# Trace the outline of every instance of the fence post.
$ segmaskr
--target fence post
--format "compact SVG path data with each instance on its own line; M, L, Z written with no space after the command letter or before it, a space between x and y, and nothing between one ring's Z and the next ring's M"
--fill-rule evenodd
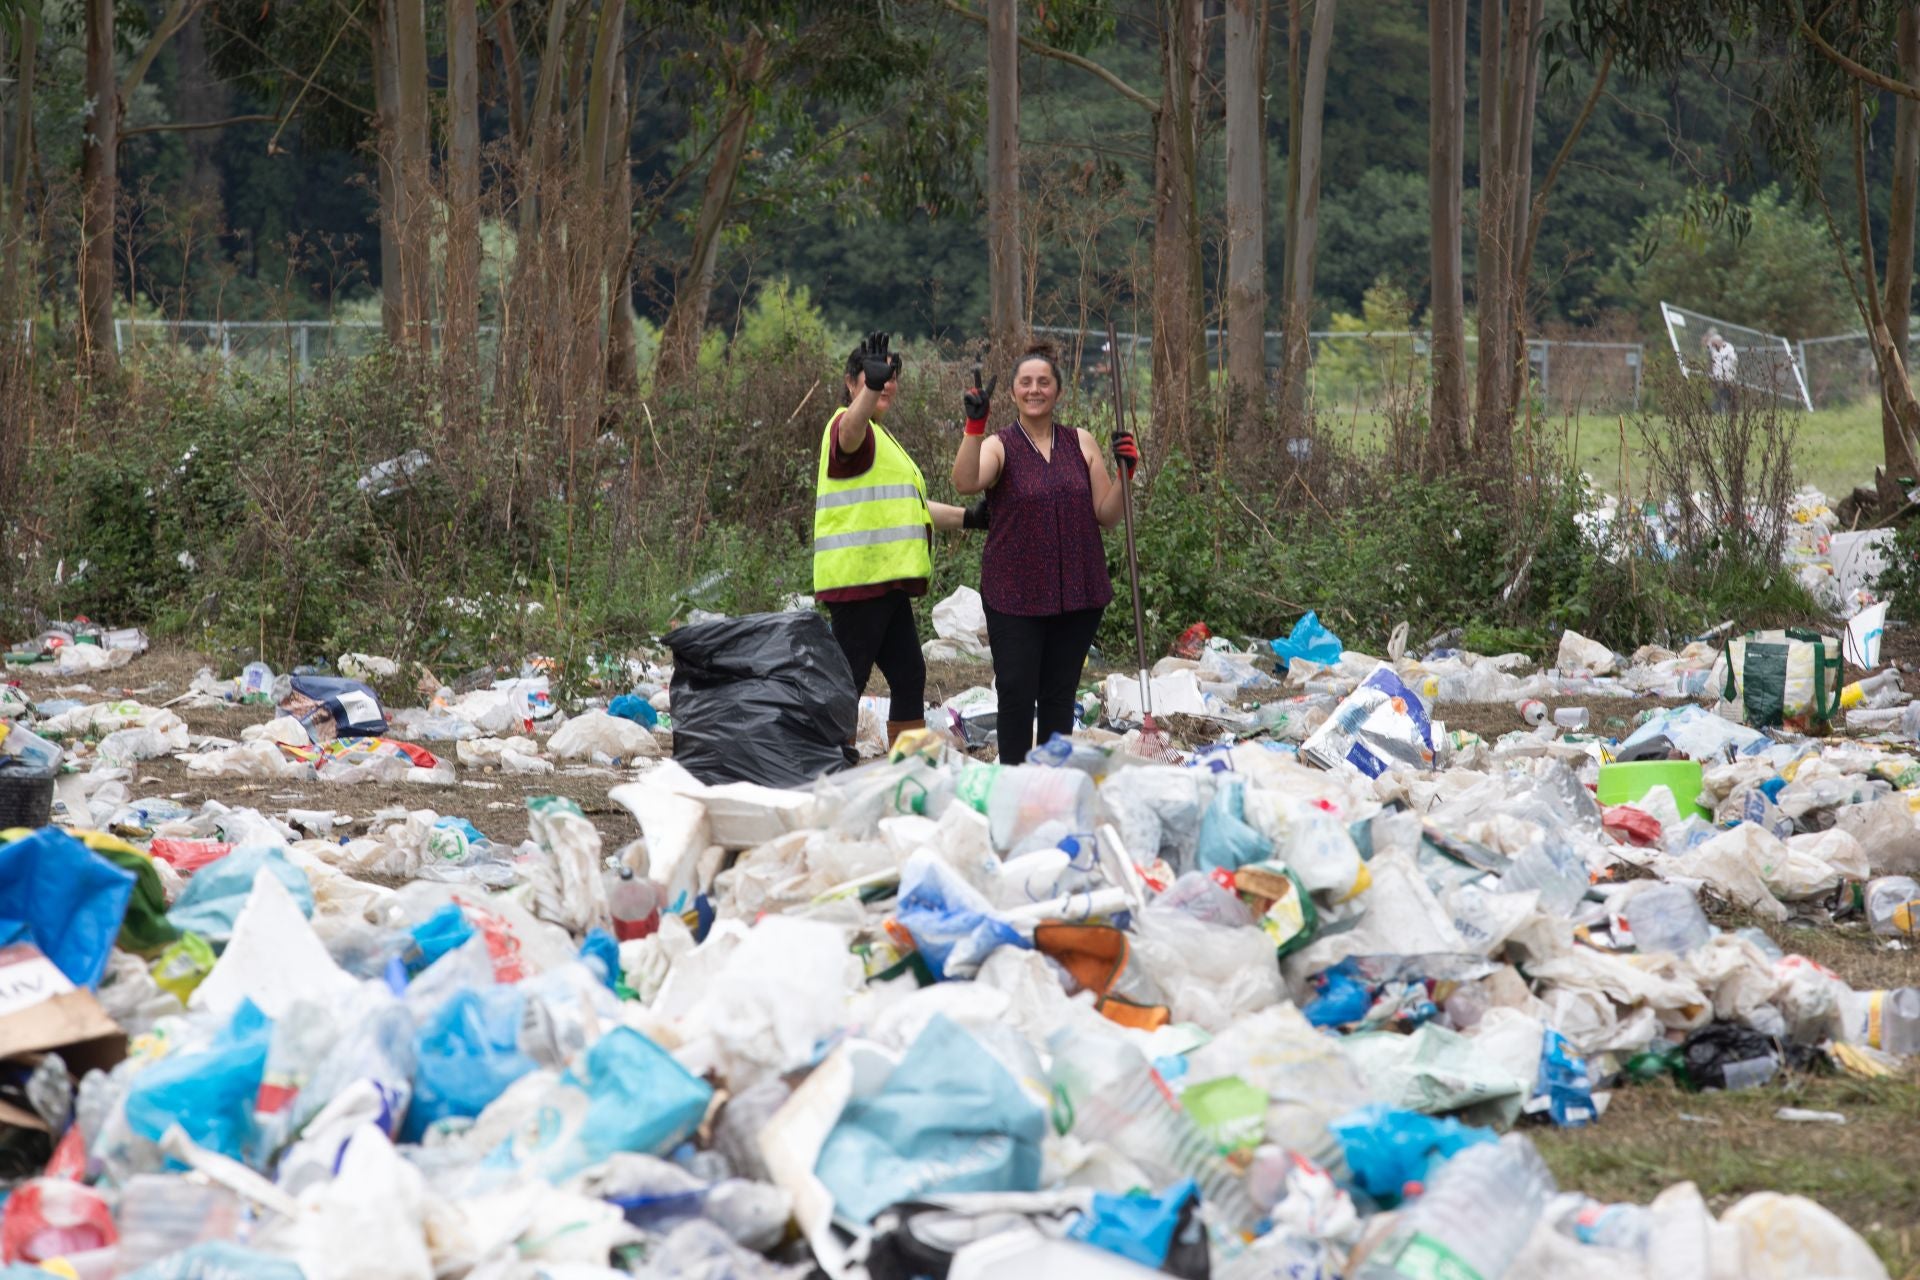
M309 322L299 321L298 357L298 379L304 383L308 375L309 359L309 337L310 327Z
M1542 354L1540 381L1540 392L1543 402L1550 397L1550 357L1553 343L1549 340L1541 342Z

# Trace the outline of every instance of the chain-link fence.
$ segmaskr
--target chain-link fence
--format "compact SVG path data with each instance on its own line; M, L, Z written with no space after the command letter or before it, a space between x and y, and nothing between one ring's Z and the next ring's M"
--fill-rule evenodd
M330 360L365 356L377 348L383 336L379 322L342 320L219 321L119 319L114 322L116 350L123 359L138 357L143 352L157 350L192 353L219 359L230 367L265 372L291 365L303 381L313 368ZM489 356L498 330L483 324L479 334L483 363ZM432 332L437 345L443 333L438 324Z
M1310 383L1315 404L1324 411L1369 412L1427 382L1431 353L1430 333L1409 330L1358 332L1324 330L1311 332ZM1534 338L1528 342L1530 389L1551 415L1627 411L1640 408L1645 356L1643 343ZM1059 345L1064 367L1085 392L1096 393L1108 387L1110 360L1106 333L1065 326L1036 326L1034 331ZM1134 333L1116 334L1127 367L1141 369L1150 356L1152 337ZM1266 366L1276 387L1284 356L1283 334L1271 330L1265 334ZM1221 331L1207 330L1209 367L1224 367ZM1469 334L1467 348L1470 377L1476 364L1477 340Z

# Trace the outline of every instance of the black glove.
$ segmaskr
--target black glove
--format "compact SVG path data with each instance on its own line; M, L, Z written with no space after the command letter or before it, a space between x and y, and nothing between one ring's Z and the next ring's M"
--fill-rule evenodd
M977 363L973 369L973 388L966 391L963 398L965 417L968 422L984 422L989 416L991 397L997 384L997 373L983 389L980 382L981 368Z
M862 365L866 388L877 392L884 389L889 381L897 377L901 368L901 357L889 351L890 337L886 332L876 331L869 334L862 345Z
M987 498L982 498L964 509L962 528L966 530L984 530L989 528L989 507Z

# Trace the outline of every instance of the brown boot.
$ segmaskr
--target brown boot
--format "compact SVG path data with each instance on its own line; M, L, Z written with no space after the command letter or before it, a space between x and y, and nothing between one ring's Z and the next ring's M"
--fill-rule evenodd
M925 719L920 719L912 720L888 721L887 726L887 738L889 751L898 740L902 733L925 728Z

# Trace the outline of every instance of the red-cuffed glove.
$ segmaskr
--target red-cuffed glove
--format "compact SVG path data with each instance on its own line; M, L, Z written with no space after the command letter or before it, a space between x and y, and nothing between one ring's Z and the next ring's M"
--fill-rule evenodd
M1140 455L1136 440L1130 432L1122 431L1114 435L1112 443L1113 452L1126 480L1131 481L1140 461Z
M977 436L984 435L986 431L992 393L997 385L997 373L983 389L981 385L981 366L976 364L973 370L973 388L965 392L963 399L965 414L964 434Z

